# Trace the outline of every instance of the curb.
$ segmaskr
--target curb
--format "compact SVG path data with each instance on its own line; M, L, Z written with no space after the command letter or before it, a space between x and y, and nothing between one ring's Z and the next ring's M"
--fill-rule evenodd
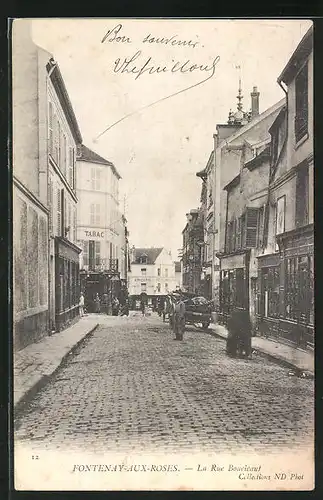
M257 353L266 357L277 364L279 364L294 371L296 376L302 376L303 373L305 378L314 379L314 372L304 369L300 368L292 362L278 355L271 354L264 350L260 349L257 347L253 347L253 351L257 352ZM223 336L215 331L210 329L208 333L212 336L220 338L226 341L226 337Z
M25 407L36 394L41 389L46 386L49 381L62 366L66 362L68 357L79 347L81 343L88 339L94 332L98 328L99 324L97 324L92 328L67 351L64 355L59 363L53 371L49 375L47 374L41 375L40 379L22 395L20 399L14 405L15 419L19 419L19 414L23 411Z

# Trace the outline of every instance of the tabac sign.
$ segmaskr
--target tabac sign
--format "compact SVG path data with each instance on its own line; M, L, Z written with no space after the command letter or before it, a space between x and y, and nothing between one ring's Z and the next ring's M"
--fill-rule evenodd
M99 230L80 228L78 230L78 239L81 240L103 240L105 237L105 231Z

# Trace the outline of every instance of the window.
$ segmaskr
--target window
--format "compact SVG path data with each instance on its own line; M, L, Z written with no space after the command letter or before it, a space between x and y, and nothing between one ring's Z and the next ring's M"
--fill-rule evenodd
M53 117L53 157L57 165L58 165L59 159L59 138L58 131L59 133L58 126L58 120L56 114L54 114Z
M308 65L306 64L299 72L295 79L296 108L295 123L295 135L296 143L300 141L308 132Z
M257 208L248 208L246 212L246 223L245 242L245 246L248 247L255 247L257 246L258 224L258 213L259 209Z
M165 292L168 292L168 284L166 281L165 286Z
M48 105L48 150L49 154L53 155L54 146L53 135L53 106L51 102L49 102Z
M100 252L101 242L99 241L95 241L95 264L96 266L100 266L101 262L100 257Z
M278 235L284 232L285 230L285 198L286 200L285 195L277 199L276 210L276 235Z
M74 150L71 146L69 149L69 158L68 177L68 181L70 185L72 188L73 189L75 188L74 177Z
M167 279L168 275L168 268L165 268L165 276Z
M61 153L62 147L61 132L61 126L59 121L57 118L57 136L56 140L57 144L57 160L56 162L60 169L61 169Z
M262 284L261 307L260 312L263 316L275 318L279 317L279 285L280 287L279 266L272 266L274 267L263 268L261 276L262 276Z
M91 170L91 186L92 190L96 190L96 191L100 190L101 182L101 169L97 168L98 167L93 167Z
M100 204L91 204L90 209L90 224L93 225L100 225Z
M94 270L95 264L95 241L93 240L89 240L88 245L89 251L88 249L89 268L90 270Z
M143 264L147 264L147 256L148 255L145 254L141 255L139 259L139 263Z
M146 268L142 268L141 270L141 274L142 276L146 276L147 270Z
M297 173L296 184L296 197L295 201L296 205L295 209L296 211L296 227L300 227L308 224L309 216L309 176L308 165L300 167Z
M53 181L51 175L49 175L48 188L48 200L49 216L48 214L49 220L49 233L52 234L53 232L53 198L54 194L53 189Z
M157 292L160 293L161 291L161 284L159 283L157 283Z
M313 255L303 255L301 256L293 257L286 260L285 288L286 292L285 297L285 314L286 318L304 323L314 323L314 276Z
M141 283L141 292L146 292L147 287L146 283Z
M265 209L264 211L264 206L263 206L259 208L258 213L258 217L257 236L257 245L258 247L262 247L264 239L264 215Z
M161 274L161 270L159 267L157 270L157 275L160 276Z
M62 218L61 195L61 190L59 189L57 189L57 235L60 236L61 236L62 232Z
M76 239L77 222L77 218L76 207L73 207L73 228L72 232L73 236L73 240L75 243Z
M60 168L65 177L67 176L67 164L66 151L67 145L66 138L65 134L62 133L60 137L61 144L60 147L60 152L61 150L60 157Z

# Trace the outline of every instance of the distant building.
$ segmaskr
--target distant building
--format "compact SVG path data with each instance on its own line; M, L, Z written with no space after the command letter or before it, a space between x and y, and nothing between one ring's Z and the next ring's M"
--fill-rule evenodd
M182 274L181 261L176 261L174 262L175 268L175 273L176 289L182 289Z
M118 184L121 177L113 163L105 159L82 144L78 147L77 164L77 192L79 203L77 226L77 240L83 251L81 255L81 269L95 271L116 270L124 277L125 271L125 220L119 206L119 189Z
M158 298L164 297L170 292L176 290L175 264L172 258L171 252L162 247L158 248L138 248L132 247L130 251L130 259L131 271L129 274L128 283L129 295L134 306L136 300L139 301L142 294L146 297L147 303L155 306Z
M182 232L183 239L182 260L182 285L184 290L188 292L199 294L203 294L202 276L202 272L204 257L204 231L203 212L199 209L193 209L186 215L187 219L187 222Z

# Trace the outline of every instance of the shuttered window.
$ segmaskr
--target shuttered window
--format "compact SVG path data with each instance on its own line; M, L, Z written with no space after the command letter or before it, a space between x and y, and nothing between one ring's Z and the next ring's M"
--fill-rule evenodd
M306 64L299 72L295 79L295 103L296 107L295 124L295 138L296 142L300 141L304 135L306 135L308 131L308 65Z
M57 226L56 228L58 237L59 236L61 236L62 217L61 196L61 190L59 189L57 189Z
M258 212L258 223L257 246L260 247L263 245L264 237L264 207L261 207Z
M241 248L241 217L239 217L236 222L235 240L235 249L237 250Z
M74 243L76 240L77 221L77 218L76 207L73 207L73 232L72 230L73 238Z
M258 215L259 209L257 208L248 208L246 212L246 247L256 247L257 245L258 223Z
M69 160L68 177L68 181L73 190L75 186L74 185L74 151L72 147L70 147L69 150Z
M95 264L96 266L100 266L101 260L100 262L100 258L101 242L99 241L95 241Z
M53 155L53 106L51 102L49 102L48 105L48 150L49 154Z
M53 157L57 165L58 165L59 161L59 126L57 117L54 113L53 120Z
M60 148L61 153L60 154L60 168L65 177L67 176L67 171L66 173L67 168L67 164L66 151L67 143L65 134L61 134L61 138L60 139L61 143Z
M53 189L53 183L52 178L53 177L49 176L48 189L48 196L49 220L49 233L52 234L53 234L53 194L54 196Z

